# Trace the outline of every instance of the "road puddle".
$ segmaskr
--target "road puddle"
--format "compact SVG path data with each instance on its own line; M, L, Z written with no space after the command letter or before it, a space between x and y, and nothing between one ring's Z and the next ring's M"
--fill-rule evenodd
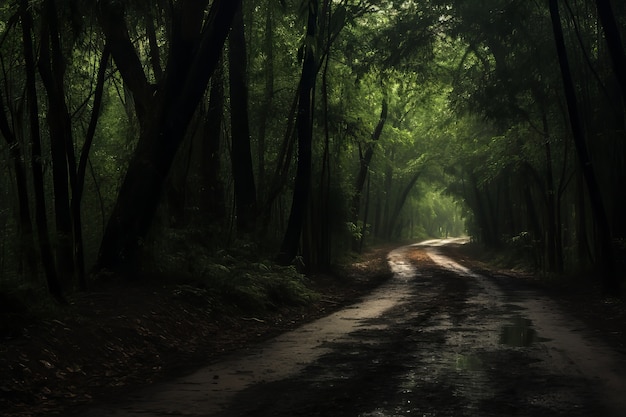
M518 347L525 347L530 346L539 340L536 330L533 328L531 320L519 316L513 318L510 323L503 325L500 332L499 343L503 345Z
M455 366L456 370L475 371L479 371L484 369L484 366L482 360L476 356L472 355L457 354L455 360Z
M554 306L551 300L534 292L501 286L490 277L475 273L447 256L438 247L451 241L432 241L425 244L402 247L389 253L388 260L394 276L355 304L263 343L252 345L191 374L137 393L125 408L102 407L91 410L82 417L161 417L167 415L207 416L235 416L248 415L269 416L314 415L358 416L363 417L517 415L560 415L581 416L610 414L589 412L596 394L608 397L618 416L626 407L626 380L621 360L591 340ZM420 269L406 255L416 247L423 248L437 266Z
M132 404L122 411L111 409L95 408L83 417L127 417L141 414L146 416L177 415L211 415L224 410L235 395L256 384L264 384L292 377L332 350L336 343L357 340L362 348L379 343L376 339L370 340L365 336L368 332L383 331L387 326L374 321L387 311L408 302L411 297L411 286L418 273L415 268L406 258L407 246L390 252L388 256L389 265L394 274L393 278L355 304L263 343L252 346L244 352L239 352L181 378L151 387L147 391L137 393ZM343 379L342 369L337 368L325 375L326 380L334 378ZM362 353L355 349L347 356L358 356Z

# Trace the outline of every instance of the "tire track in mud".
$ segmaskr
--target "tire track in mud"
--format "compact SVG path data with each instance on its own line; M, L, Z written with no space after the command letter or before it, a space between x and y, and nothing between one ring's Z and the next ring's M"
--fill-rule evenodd
M448 334L448 345L453 346L463 364L468 363L473 378L482 373L487 376L483 378L497 395L486 395L484 401L504 406L503 412L514 412L520 416L520 409L537 409L536 415L580 415L617 416L625 415L626 403L624 396L626 389L626 361L598 340L593 339L581 323L576 322L564 315L548 297L525 288L516 280L497 280L472 272L441 253L435 245L425 249L434 262L468 279L473 287L467 300L466 317L463 321L463 327L451 328ZM480 331L480 339L466 344L467 337L476 336L474 329ZM475 415L487 415L482 411ZM528 364L520 369L519 364ZM510 407L517 402L519 406Z
M599 391L611 386L580 371L569 351L561 348L552 328L548 313L540 313L547 301L512 282L501 285L489 277L473 273L442 254L437 247L447 242L434 241L395 249L389 255L389 261L395 273L393 278L357 304L203 369L189 376L142 393L123 409L100 409L84 416L156 416L174 415L231 417L236 416L357 416L361 417L430 416L620 416L620 409L613 414L605 407L606 397Z
M238 395L233 406L218 415L226 417L240 415L279 416L350 416L377 417L417 415L422 416L500 416L505 415L528 416L610 416L594 381L583 376L575 366L555 367L550 353L539 333L524 316L528 307L519 304L535 295L512 287L505 292L489 278L475 274L442 255L435 247L414 246L402 248L390 254L390 262L399 265L399 276L403 277L411 288L409 298L387 310L382 315L367 320L367 326L342 338L325 344L330 350L298 375L266 385L255 386ZM417 268L407 261L410 257L416 263Z

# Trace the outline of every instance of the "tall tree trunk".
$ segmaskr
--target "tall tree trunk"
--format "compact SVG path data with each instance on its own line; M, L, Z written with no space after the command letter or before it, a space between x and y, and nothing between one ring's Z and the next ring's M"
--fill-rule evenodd
M319 187L319 200L320 208L316 213L319 225L318 229L318 259L317 263L318 269L325 271L330 270L332 258L332 247L331 228L332 218L330 197L331 187L330 154L330 144L329 107L328 80L330 53L330 32L327 32L327 37L326 41L328 50L324 63L322 75L322 80L324 141ZM330 0L325 0L323 10L325 11L324 16L331 17Z
M265 37L263 43L263 50L265 55L264 72L265 83L264 85L263 102L258 127L258 149L257 153L258 163L258 195L264 195L266 191L266 169L265 165L266 141L266 136L268 120L272 111L274 92L274 58L273 35L273 14L274 6L272 2L268 1L267 5L265 25Z
M532 253L534 264L535 269L539 269L542 263L542 258L540 254L543 247L543 238L538 216L533 199L530 185L526 184L523 189L524 202L526 206L527 215L531 231ZM534 242L541 242L539 248L537 248L538 245Z
M252 162L250 139L248 109L247 64L247 56L245 38L243 12L241 5L233 18L232 29L229 36L229 46L228 50L231 111L231 124L232 146L231 157L234 187L237 229L239 233L249 234L255 232L256 214L256 192Z
M597 265L602 273L603 286L606 293L615 295L620 293L620 284L615 269L611 238L611 231L595 171L588 151L583 129L579 114L574 83L571 73L562 28L557 0L549 0L551 18L567 104L571 128L583 175L585 179L589 193L590 201L598 233L598 254Z
M149 45L149 53L152 70L157 83L161 81L163 76L163 71L161 63L161 59L156 32L152 10L150 7L147 7L144 17L146 28L146 33Z
M483 244L492 247L497 245L496 233L494 229L493 222L490 215L490 204L487 198L489 190L480 188L475 174L471 173L469 175L469 179L471 190L471 197L475 202L473 209L474 214L480 230L480 238Z
M65 66L63 54L60 45L61 41L59 32L56 5L54 0L46 0L44 4L44 15L42 21L40 56L38 66L40 74L48 96L47 117L51 146L55 215L56 225L56 266L61 280L67 285L74 283L76 274L74 254L74 239L72 215L70 205L70 184L74 184L76 175L72 132L70 116L65 97Z
M114 62L123 79L125 88L132 92L132 100L137 118L142 128L146 123L146 119L150 114L150 106L155 103L151 100L153 91L143 70L142 64L130 38L124 17L125 12L123 3L109 0L98 1L97 18L106 38L106 43L109 45Z
M626 106L626 55L621 37L619 28L613 12L610 0L597 0L595 1L599 16L605 35L613 66L614 73L620 85L623 102L623 105Z
M543 131L545 164L546 174L545 186L546 190L546 215L547 213L546 228L547 238L546 238L547 264L549 272L561 272L557 266L557 248L556 199L556 193L554 179L552 159L552 153L546 113L542 111L542 119Z
M214 0L201 33L194 29L203 16L192 9L183 10L177 31L178 39L172 44L164 81L153 98L139 106L139 112L147 110L147 105L153 102L148 123L148 113L144 113L144 123L137 147L129 166L103 237L96 267L114 270L123 270L133 267L143 240L148 232L160 201L162 189L177 150L184 137L193 115L206 89L210 78L219 60L235 12L241 1ZM126 41L118 39L119 31L111 22L105 22L107 41L114 38L117 43L109 43L114 60L120 60L130 67L122 74L124 81L135 75L145 80L145 74L128 62L124 52L129 52ZM141 80L131 80L139 95L147 89ZM100 20L107 20L106 13Z
M76 263L79 287L85 290L86 284L83 234L82 231L82 220L81 205L83 196L86 171L91 147L96 131L97 124L99 119L104 89L105 76L110 56L110 51L107 45L105 45L100 59L95 88L91 116L86 135L81 151L78 167L77 166L76 180L72 194L71 207L72 213Z
M354 196L353 196L351 209L353 221L355 225L357 224L360 211L360 206L361 196L366 178L369 172L369 168L374 152L374 143L380 139L387 117L388 109L388 102L386 93L384 92L379 120L371 136L371 142L368 143L365 153L360 155L360 167L355 182ZM362 245L361 239L353 239L352 249L359 252Z
M259 234L261 238L267 235L273 207L281 192L285 187L291 166L297 133L295 129L295 123L297 116L299 91L297 91L292 102L287 119L287 124L283 138L282 144L276 159L276 167L270 184L268 188L267 196L263 205L261 212L261 225Z
M35 248L34 233L31 215L28 193L28 188L27 169L24 163L24 157L21 144L17 139L11 128L6 114L4 110L4 100L2 94L2 89L0 89L0 132L7 143L15 172L16 186L18 198L19 227L18 231L19 247L19 262L18 271L33 280L36 276L37 272L37 256Z
M313 120L314 98L316 79L316 49L313 43L316 38L318 0L309 0L307 27L304 48L304 58L299 86L299 97L296 124L298 135L298 153L297 168L291 209L287 227L280 251L279 260L284 263L290 263L297 254L309 198L311 184Z
M367 182L366 194L365 209L363 217L363 228L360 239L359 243L358 252L360 253L362 252L366 234L367 231L368 217L370 205L371 177L372 176L368 175Z
M385 169L385 173L383 189L384 202L382 210L382 225L381 236L388 239L392 233L391 226L392 228L392 219L391 221L392 214L391 203L393 180L393 171L395 159L395 149L392 147L389 154Z
M389 220L390 220L388 230L389 235L386 237L392 237L398 220L403 207L411 191L422 173L421 169L420 171L415 172L409 181L403 189L397 201L393 211Z
M29 4L27 0L20 0L20 7L26 78L26 90L28 104L32 153L31 161L33 173L33 182L35 198L35 217L38 233L39 247L49 292L59 301L63 301L62 288L58 278L48 230L44 184L43 157L41 147L41 141L39 125L39 110L36 85L35 72L36 67L31 36L33 27L32 18L29 11Z
M212 222L216 224L222 222L226 215L224 187L220 176L221 168L221 145L223 134L224 85L223 72L223 65L219 63L211 78L208 108L205 123L205 136L202 145L202 160L201 169L203 181L203 192L200 200L203 208Z
M587 208L585 194L584 179L582 173L579 168L576 173L576 200L574 204L577 223L576 224L577 253L581 266L593 265L595 263L595 259L590 247L590 240L587 225Z

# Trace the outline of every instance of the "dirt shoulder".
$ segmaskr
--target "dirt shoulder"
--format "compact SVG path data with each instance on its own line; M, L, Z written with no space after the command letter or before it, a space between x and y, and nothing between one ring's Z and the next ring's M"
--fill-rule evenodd
M262 315L216 315L208 311L202 300L178 294L173 287L140 285L106 288L76 297L62 316L41 322L31 322L17 335L0 341L0 414L6 417L56 415L68 415L94 403L116 401L120 394L179 375L214 361L222 355L266 339L328 314L356 301L391 276L386 255L394 247L388 246L374 249L332 276L311 276L310 284L320 295L319 301L305 307L287 307ZM619 351L626 354L626 309L624 300L607 300L594 288L582 285L547 284L530 275L508 270L499 270L477 260L458 247L446 250L455 258L471 268L504 281L512 279L548 293L559 302L567 313L582 320Z
M498 268L488 263L484 253L479 249L461 245L449 245L441 248L444 252L472 270L482 274L493 277L503 285L507 285L508 281L514 280L517 285L523 285L546 294L555 301L566 314L583 322L596 336L604 341L616 351L626 355L626 295L619 298L603 296L600 280L587 276L563 276L550 279L523 271Z
M137 283L130 286L110 285L91 292L73 296L67 309L53 319L36 321L20 318L14 324L15 330L0 340L0 414L6 417L67 415L92 403L113 401L119 394L182 374L212 361L221 355L261 341L330 313L354 301L391 276L385 256L393 247L379 247L368 252L332 276L316 275L310 277L310 286L320 294L319 300L308 306L288 306L262 315L246 314L228 315L211 313L204 301L187 293L182 294L172 285L159 286ZM13 318L3 317L5 321Z

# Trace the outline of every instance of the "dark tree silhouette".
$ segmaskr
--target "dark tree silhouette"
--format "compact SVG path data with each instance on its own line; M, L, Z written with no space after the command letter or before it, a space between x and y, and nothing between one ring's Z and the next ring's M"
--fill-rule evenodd
M191 119L206 89L212 74L218 62L236 10L239 6L240 1L216 0L212 4L205 22L202 2L179 2L172 28L172 37L168 61L163 81L155 89L148 82L134 47L130 41L121 2L102 1L99 17L113 57L124 80L133 94L138 118L141 125L141 132L138 144L121 187L101 243L97 267L115 270L123 270L134 266L140 248L149 230L161 197L161 192L176 152L184 138Z
M305 42L303 46L304 57L302 67L302 72L299 87L298 109L296 123L298 138L298 155L296 176L290 214L286 232L280 249L279 260L284 263L292 262L298 252L299 244L310 195L311 181L313 120L314 101L317 69L316 49L313 44L316 37L318 6L318 0L309 0L308 5L308 15Z
M549 4L552 24L561 73L573 138L577 151L580 165L587 187L589 194L591 206L596 224L599 243L597 266L601 272L602 280L605 292L615 295L620 292L620 285L616 274L611 239L611 231L594 167L588 151L583 128L579 113L576 95L576 91L569 63L562 27L558 4L558 0L550 0Z

